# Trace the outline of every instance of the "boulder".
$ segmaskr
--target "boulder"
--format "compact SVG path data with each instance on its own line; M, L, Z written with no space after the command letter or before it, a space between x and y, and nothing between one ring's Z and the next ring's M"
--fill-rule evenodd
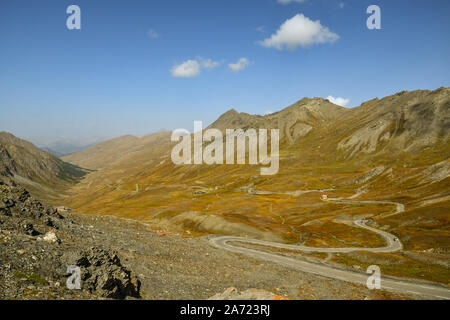
M120 259L114 251L104 249L97 247L92 247L87 250L77 254L74 260L74 264L80 267L82 276L81 277L83 289L87 289L92 293L102 297L116 299L124 299L127 297L140 298L140 282L134 274L122 265Z
M61 242L54 231L50 231L46 233L42 239L44 241L52 243L59 243Z

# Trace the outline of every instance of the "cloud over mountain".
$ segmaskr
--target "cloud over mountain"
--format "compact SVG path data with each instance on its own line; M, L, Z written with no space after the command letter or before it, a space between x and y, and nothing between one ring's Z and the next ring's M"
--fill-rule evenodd
M348 99L340 97L336 97L336 98L330 95L327 98L328 100L334 104L345 107L349 104L350 100L351 99Z

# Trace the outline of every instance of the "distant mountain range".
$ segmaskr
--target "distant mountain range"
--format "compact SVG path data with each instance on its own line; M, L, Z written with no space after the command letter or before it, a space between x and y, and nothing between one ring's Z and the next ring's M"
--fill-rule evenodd
M158 212L168 210L177 214L190 210L204 211L187 196L192 188L235 190L246 190L258 187L267 190L285 190L327 188L339 185L352 186L379 193L394 188L387 193L391 197L402 194L405 183L410 188L416 188L426 181L427 197L433 197L429 184L448 183L450 150L450 88L441 88L433 91L428 90L406 91L380 99L370 100L355 108L350 109L335 105L326 99L318 98L305 98L279 112L263 116L240 113L232 109L221 116L208 127L220 129L276 128L280 130L280 171L276 176L263 178L259 176L259 166L243 165L193 165L177 166L172 163L170 155L174 143L170 141L171 132L163 132L142 137L124 136L93 145L81 151L58 158L6 133L0 134L1 160L1 175L20 182L36 182L45 186L50 186L56 183L68 183L72 186L67 204L82 211L130 215L141 215L150 219ZM161 189L152 193L139 193L137 197L124 197L123 190L134 191L137 184L145 185L162 185ZM224 207L215 211L218 215L237 210L232 206L240 202L232 196ZM355 181L378 179L383 179L385 184L358 185ZM433 172L428 179L421 172ZM435 197L446 196L436 191Z
M295 158L302 163L309 164L313 161L326 163L345 161L364 163L377 162L391 164L402 164L410 160L422 163L432 163L436 160L443 160L449 157L448 144L450 133L450 88L441 88L435 91L421 90L408 92L404 91L381 99L374 99L364 103L358 107L350 109L338 106L323 98L305 98L279 112L263 116L237 112L233 109L225 113L208 127L225 131L225 129L276 128L280 130L281 150L287 158ZM86 168L97 169L108 167L114 164L120 166L118 162L132 154L134 158L148 153L157 145L161 157L168 156L173 145L170 141L170 133L160 133L140 138L129 136L124 136L95 145L61 158L66 161ZM435 160L433 151L443 151Z
M59 157L65 155L81 151L95 144L100 143L103 139L94 139L89 140L89 143L85 143L78 141L74 139L59 138L50 142L38 144L38 147L47 152Z
M247 213L260 216L274 215L276 210L268 212L266 207L258 209L252 206L263 206L262 202L251 206L242 194L233 194L234 190L252 190L258 188L270 192L282 190L290 192L300 189L328 189L341 185L348 189L353 188L384 195L389 198L408 194L413 199L422 194L432 198L446 197L436 186L448 183L450 168L450 88L441 88L433 91L423 90L403 92L380 99L370 100L355 108L349 109L335 105L323 98L305 98L279 112L264 116L242 113L232 110L225 113L208 127L222 130L236 128L280 128L280 172L272 177L260 177L259 166L243 165L191 165L177 166L172 163L170 155L174 143L170 141L170 131L140 138L129 136L121 137L98 144L76 153L61 158L66 161L82 167L96 170L85 177L81 183L73 187L67 204L84 211L132 216L141 216L145 219L161 219L163 211L181 217L187 211L209 212L213 208L214 215L226 215L236 212L241 219ZM226 202L214 199L222 204L218 207L200 199L192 199L189 194L196 189L213 190L227 190ZM170 221L171 225L188 223L198 229L206 228L197 225L200 218L193 216ZM427 171L436 173L426 185L421 184ZM139 183L142 193L126 196L126 190L132 192ZM161 185L160 189L155 190L149 185ZM421 191L410 191L419 186ZM405 185L412 189L405 192ZM354 181L366 181L361 184Z

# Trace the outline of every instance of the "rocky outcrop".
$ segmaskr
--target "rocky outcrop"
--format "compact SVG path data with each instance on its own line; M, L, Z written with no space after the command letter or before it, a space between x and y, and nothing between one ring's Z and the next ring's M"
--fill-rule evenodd
M101 298L124 299L128 297L140 298L140 283L136 276L122 264L119 255L109 248L88 246L82 239L86 237L95 237L94 232L63 215L64 210L59 210L51 206L47 206L36 200L23 187L14 187L6 185L0 185L0 280L0 299L42 299L49 298L66 299L82 299ZM72 265L79 267L81 271L81 290L71 290L65 285L68 277L67 267Z
M73 264L81 268L81 278L84 288L97 295L103 297L117 299L122 299L129 297L139 298L140 283L136 276L122 265L117 253L97 247L91 247L84 251L77 253L72 261Z
M386 169L384 166L380 166L370 170L367 172L350 180L343 183L341 184L344 185L359 185L363 184L367 182L373 178L377 177L383 173Z
M421 182L424 183L432 183L441 181L449 177L450 175L450 159L449 161L448 159L431 166L426 169L420 174L422 178Z

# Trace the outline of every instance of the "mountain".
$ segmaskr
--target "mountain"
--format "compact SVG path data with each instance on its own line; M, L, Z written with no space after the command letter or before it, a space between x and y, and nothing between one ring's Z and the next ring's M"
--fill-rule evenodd
M257 129L261 128L270 129L275 128L280 130L280 138L285 140L290 143L322 127L331 125L334 120L343 116L350 110L336 105L322 98L315 98L313 99L305 98L279 112L264 116L256 115L251 115L244 113L239 113L233 109L225 113L208 128L215 128L223 131L226 129L245 129L250 128Z
M291 188L296 176L304 174L305 168L311 168L309 174L318 180L310 186L327 186L321 181L319 167L356 173L382 166L389 167L416 167L430 166L450 158L449 138L450 96L450 88L441 88L435 91L423 90L403 92L381 99L374 99L352 109L341 107L321 98L305 98L290 106L276 113L264 116L239 113L233 109L219 117L209 128L216 128L221 130L237 128L280 128L280 173L267 179L274 186L278 185ZM170 153L173 146L168 132L141 138L130 136L121 137L96 145L78 153L63 157L64 160L80 166L100 170L88 175L81 185L74 188L84 188L72 198L79 206L89 208L99 208L103 211L117 211L113 204L105 205L99 199L108 199L116 190L103 189L105 185L128 185L130 189L138 182L145 184L154 183L176 185L184 184L192 185L199 181L204 185L228 185L234 177L234 184L239 185L239 181L247 181L250 177L259 175L259 166L175 166L170 159ZM304 177L298 177L299 185L306 185Z
M25 185L34 193L44 198L53 194L56 196L60 189L67 188L85 175L87 171L61 160L55 156L44 151L38 148L31 143L6 132L0 132L0 180L8 183Z
M441 88L435 91L423 90L403 92L381 99L374 99L352 109L341 107L321 98L305 98L290 106L276 113L264 116L239 113L233 109L225 113L207 128L225 129L272 128L280 129L281 170L291 171L296 167L316 165L336 165L359 168L381 166L379 165L398 166L432 165L450 158L448 143L450 132L450 88ZM109 170L121 172L121 180L127 181L127 176L139 176L143 178L164 172L165 178L181 181L192 172L204 171L211 173L210 178L227 175L227 171L233 167L207 166L196 166L178 167L171 164L170 153L174 144L170 140L170 133L159 133L141 138L130 136L124 136L98 144L80 152L65 156L61 159L86 168L100 170L99 173L89 175L107 177ZM256 172L255 167L239 167L243 175ZM176 173L182 173L184 177L176 177ZM164 164L158 164L164 160Z
M390 153L406 152L415 153L444 144L448 141L450 134L450 88L441 88L435 91L421 90L410 92L405 91L380 100L376 99L366 103L352 110L342 124L345 128L345 137L338 143L338 149L343 151L349 158L361 153L366 154L380 153L385 150Z
M233 109L225 113L207 128L226 129L275 128L280 129L281 149L285 151L282 159L296 159L297 164L309 165L312 161L318 164L343 163L351 163L371 165L385 165L414 163L433 164L448 157L447 143L449 135L449 88L441 88L434 91L422 90L403 92L381 99L374 99L352 109L341 107L321 98L305 98L290 106L276 113L264 116L239 113ZM133 160L126 161L123 165L118 163L131 156L145 163L150 148L151 157L158 155L167 158L173 145L169 139L170 133L161 133L141 138L130 136L124 136L95 145L82 151L61 157L63 160L82 167L96 170L114 166L129 169ZM135 169L140 170L138 161ZM155 142L159 146L154 149Z

